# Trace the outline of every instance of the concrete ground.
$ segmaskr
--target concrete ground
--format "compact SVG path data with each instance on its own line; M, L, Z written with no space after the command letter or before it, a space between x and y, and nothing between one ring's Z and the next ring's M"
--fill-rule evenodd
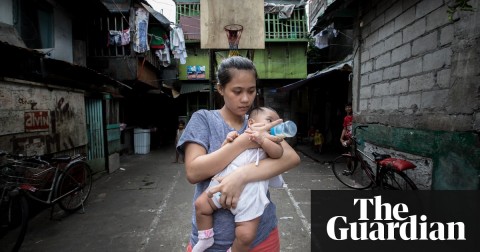
M52 220L48 210L43 211L32 219L21 251L47 252L87 252L130 251L134 252L185 251L190 230L191 202L194 186L188 183L185 178L183 165L171 163L175 155L173 146L153 150L145 155L129 155L121 156L121 169L99 177L95 182L84 213L77 213L65 216L58 206L54 208ZM314 154L307 146L299 145L296 148L302 160L299 166L283 175L286 182L284 188L271 190L272 201L277 204L277 214L281 239L281 251L310 251L311 218L310 205L310 190L340 190L348 189L338 182L331 171L328 163L338 154ZM2 242L9 242L5 238Z

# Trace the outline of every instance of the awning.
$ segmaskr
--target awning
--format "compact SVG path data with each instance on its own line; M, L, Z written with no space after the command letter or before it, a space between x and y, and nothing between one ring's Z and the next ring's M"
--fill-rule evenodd
M168 31L172 30L171 29L170 24L171 23L165 16L160 13L156 11L150 6L147 4L141 3L144 8L158 21L161 23L162 27Z
M44 53L34 49L24 48L12 45L6 42L0 41L0 52L4 58L0 63L0 76L11 78L22 79L30 81L82 89L103 92L103 85L110 85L114 87L125 87L132 90L131 87L109 76L87 67L51 58L46 58Z
M352 70L352 60L347 60L349 61L344 61L342 62L317 72L308 75L306 79L301 80L281 87L276 89L277 92L287 92L294 89L298 88L311 81L313 81L323 77L327 75L328 74L333 73L333 71L342 71L351 72Z
M210 89L210 85L207 83L198 83L192 84L188 83L188 84L183 83L181 87L180 94L192 93L195 92L208 92Z
M120 12L127 13L129 12L131 4L131 0L123 0L119 1L109 0L102 0L103 5L112 13Z
M357 15L357 9L355 6L355 0L333 0L329 1L319 1L314 5L310 5L311 10L318 10L314 13L315 17L311 18L312 22L310 27L310 31L312 35L316 34L332 23L334 23L336 27L343 27L352 26L354 17Z

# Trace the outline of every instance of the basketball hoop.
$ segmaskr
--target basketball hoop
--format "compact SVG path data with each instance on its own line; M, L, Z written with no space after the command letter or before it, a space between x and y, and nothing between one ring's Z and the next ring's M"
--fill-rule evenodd
M231 24L225 26L224 29L226 33L229 45L229 49L230 49L229 53L229 57L234 56L236 56L240 55L238 51L238 46L241 36L243 30L243 26L238 24Z

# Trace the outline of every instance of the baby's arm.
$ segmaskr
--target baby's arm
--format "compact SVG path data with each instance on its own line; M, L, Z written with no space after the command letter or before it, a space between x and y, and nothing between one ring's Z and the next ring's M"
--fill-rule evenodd
M263 133L257 132L256 132L252 134L251 139L259 144L261 148L265 151L270 158L275 158L273 159L280 158L283 154L283 147L278 143L274 142L266 137L261 134Z

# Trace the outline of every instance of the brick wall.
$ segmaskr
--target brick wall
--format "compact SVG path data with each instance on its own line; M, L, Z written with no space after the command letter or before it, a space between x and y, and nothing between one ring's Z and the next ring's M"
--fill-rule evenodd
M401 127L440 130L466 130L479 129L478 115L479 107L478 91L479 85L472 80L479 74L480 57L477 45L480 38L479 32L480 24L478 12L463 12L457 15L460 19L453 21L448 20L447 11L447 2L439 1L388 0L390 1L366 1L361 4L365 12L358 18L359 34L361 39L359 51L356 55L356 71L359 75L354 84L358 91L354 96L355 111L359 120L367 120L364 116L384 124ZM402 121L388 122L382 115L389 113L409 117ZM478 5L478 1L471 1L474 5Z
M480 189L480 169L478 165L480 158L480 46L480 0L472 0L468 2L475 8L473 12L458 11L451 22L448 18L447 6L453 4L451 0L374 0L370 1L359 1L359 13L355 23L358 39L355 43L353 91L354 122L372 125L365 137L365 141L371 143L383 152L400 156L404 153L416 155L428 166L412 175L420 185L431 180L431 189Z

